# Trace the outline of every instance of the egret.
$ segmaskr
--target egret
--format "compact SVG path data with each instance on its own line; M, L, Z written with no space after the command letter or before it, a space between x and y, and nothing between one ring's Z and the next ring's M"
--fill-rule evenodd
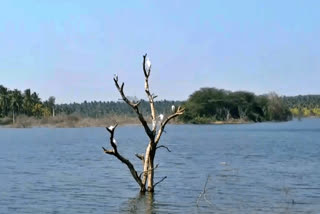
M114 125L113 127L112 125L107 128L111 131L113 131L114 127Z
M172 105L171 109L174 114L175 112L175 107L176 106Z
M151 68L151 60L150 62L149 58L147 58L145 63L145 67L148 72Z
M113 138L112 142L117 146L117 141Z
M152 122L152 130L155 129L156 125L156 121L154 119Z
M163 113L162 115L161 113L158 117L159 117L161 123L163 121L164 117Z

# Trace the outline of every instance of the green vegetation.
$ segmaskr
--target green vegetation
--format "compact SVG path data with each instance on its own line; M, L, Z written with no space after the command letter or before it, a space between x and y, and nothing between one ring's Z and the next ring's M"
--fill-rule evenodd
M320 117L320 95L298 95L300 96L286 97L283 98L285 103L289 106L290 110L295 117L310 117L312 116L316 117Z
M225 121L229 122L236 121L245 122L251 121L255 122L270 121L285 121L291 119L291 112L280 96L274 93L263 96L257 96L250 92L240 91L234 92L213 88L201 88L201 89L193 93L184 104L186 111L182 118L183 122L198 123L212 123L218 121Z
M10 90L2 85L0 85L0 118L11 117L14 124L17 115L24 115L38 117L36 118L46 117L50 116L50 112L52 111L53 106L47 105L50 104L46 101L42 103L37 93L35 92L31 93L31 89L26 89L23 93L16 89ZM49 98L54 100L54 97Z

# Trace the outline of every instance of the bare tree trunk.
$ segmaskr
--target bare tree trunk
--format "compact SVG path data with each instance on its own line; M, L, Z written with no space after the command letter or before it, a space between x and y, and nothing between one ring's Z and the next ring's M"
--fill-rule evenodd
M149 158L148 165L149 163L148 180L148 185L147 190L150 192L154 192L154 169L153 171L154 167L154 161L155 151L156 153L155 147L151 147Z
M13 125L15 122L15 113L13 109Z
M150 149L151 151L151 142L150 142L147 147L144 158L143 173L144 171L143 176L142 182L144 186L145 185L146 185L147 180L148 176L148 170L150 170L149 167Z

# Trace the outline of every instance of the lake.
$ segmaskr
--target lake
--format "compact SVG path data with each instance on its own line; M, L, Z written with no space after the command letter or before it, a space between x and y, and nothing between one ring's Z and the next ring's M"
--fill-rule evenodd
M160 163L155 172L156 182L166 175L165 180L157 186L154 194L140 195L138 187L126 166L114 157L103 153L101 146L111 148L108 141L109 133L103 128L67 128L61 129L47 128L14 129L0 128L0 213L146 213L290 213L320 213L320 119L304 119L278 123L264 123L233 125L168 125L160 143L169 147L171 152L164 149L158 149L155 164ZM140 173L142 169L141 161L135 157L134 153L143 153L148 141L141 126L123 126L116 129L115 136L118 142L118 149L121 154L133 162ZM204 196L198 198L204 188L207 179L209 177Z

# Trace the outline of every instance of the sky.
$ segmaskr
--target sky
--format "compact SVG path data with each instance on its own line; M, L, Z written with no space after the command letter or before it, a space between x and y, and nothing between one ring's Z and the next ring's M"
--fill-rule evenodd
M150 89L161 100L185 100L195 91L203 87L215 87L234 91L243 90L261 94L275 92L281 95L320 94L320 1L316 0L303 1L299 0L238 1L216 0L201 1L151 0L120 1L42 0L0 1L0 84L12 89L23 90L27 88L37 92L43 101L54 95L57 103L66 103L98 100L105 101L118 100L120 96L112 80L114 74L118 74L120 82L125 82L125 91L127 95L145 99L142 59L143 54L147 53L152 63L150 82Z

